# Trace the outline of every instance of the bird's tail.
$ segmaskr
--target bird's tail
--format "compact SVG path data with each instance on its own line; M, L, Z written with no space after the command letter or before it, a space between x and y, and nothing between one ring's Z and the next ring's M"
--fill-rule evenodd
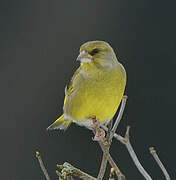
M71 120L64 120L64 115L61 115L58 119L47 128L47 130L51 130L56 129L66 130L72 122Z

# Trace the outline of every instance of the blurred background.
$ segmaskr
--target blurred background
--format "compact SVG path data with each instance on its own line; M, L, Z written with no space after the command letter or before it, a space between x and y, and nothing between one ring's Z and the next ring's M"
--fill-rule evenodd
M175 44L175 5L170 1L137 0L95 1L30 0L0 0L0 106L1 123L0 127L1 147L1 178L8 180L19 180L44 179L43 174L35 157L35 150L40 151L52 180L57 178L55 172L57 163L62 163L66 161L94 176L98 175L102 153L97 143L92 141L93 133L84 128L73 125L65 132L55 131L47 132L46 128L61 114L64 96L64 88L69 81L73 73L79 65L75 60L78 55L80 44L90 40L104 40L110 43L117 54L118 58L126 69L128 77L127 85L125 94L129 96L123 118L117 132L124 135L127 125L131 125L131 142L141 162L153 179L164 180L162 173L150 154L148 150L149 146L155 146L172 179L176 179L175 162L176 145L175 140L175 129L176 85L175 80L176 74L175 69L176 65ZM144 179L137 170L124 146L118 142L114 141L110 152L128 179Z

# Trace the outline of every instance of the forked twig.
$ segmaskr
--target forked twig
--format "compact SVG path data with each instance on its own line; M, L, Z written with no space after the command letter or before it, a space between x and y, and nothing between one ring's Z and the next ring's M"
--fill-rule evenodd
M171 179L166 169L161 161L158 156L155 149L153 148L155 147L150 147L149 150L155 160L159 166L163 173L166 179L167 180L171 180Z
M43 162L39 151L36 151L36 157L37 157L41 168L43 172L46 179L46 180L50 180L50 178L46 169Z
M124 140L123 141L123 142L125 145L130 155L133 160L133 161L140 172L145 178L145 179L149 180L153 180L152 179L150 176L143 167L138 159L136 154L135 151L134 151L129 139L129 134L130 126L127 126L127 128Z
M130 142L129 138L129 134L130 126L127 126L127 128L126 132L125 137L123 137L115 133L114 136L116 139L126 146L127 149L133 161L137 168L146 180L152 180L152 178L150 176L143 167L138 159L138 158ZM106 131L108 131L108 128L105 126L100 126Z
M106 156L111 166L114 170L118 178L118 180L125 180L125 177L116 164L110 154L108 150L107 152L107 147L103 142L99 141L99 144L103 152Z

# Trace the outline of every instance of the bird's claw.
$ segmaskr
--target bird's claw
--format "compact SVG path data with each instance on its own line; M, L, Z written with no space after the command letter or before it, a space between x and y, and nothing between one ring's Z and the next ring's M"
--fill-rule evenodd
M98 128L95 133L95 135L93 139L93 141L100 141L104 140L105 136L105 132L102 128Z
M105 136L105 131L101 128L100 127L100 122L97 118L96 120L96 117L92 117L92 119L93 125L92 123L91 127L93 130L95 134L94 138L92 138L94 142L95 141L100 141L104 140Z

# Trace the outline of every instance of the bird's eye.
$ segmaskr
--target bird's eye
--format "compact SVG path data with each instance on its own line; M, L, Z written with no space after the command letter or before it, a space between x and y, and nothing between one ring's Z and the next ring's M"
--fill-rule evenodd
M90 53L92 56L98 53L100 51L97 49L93 49Z

